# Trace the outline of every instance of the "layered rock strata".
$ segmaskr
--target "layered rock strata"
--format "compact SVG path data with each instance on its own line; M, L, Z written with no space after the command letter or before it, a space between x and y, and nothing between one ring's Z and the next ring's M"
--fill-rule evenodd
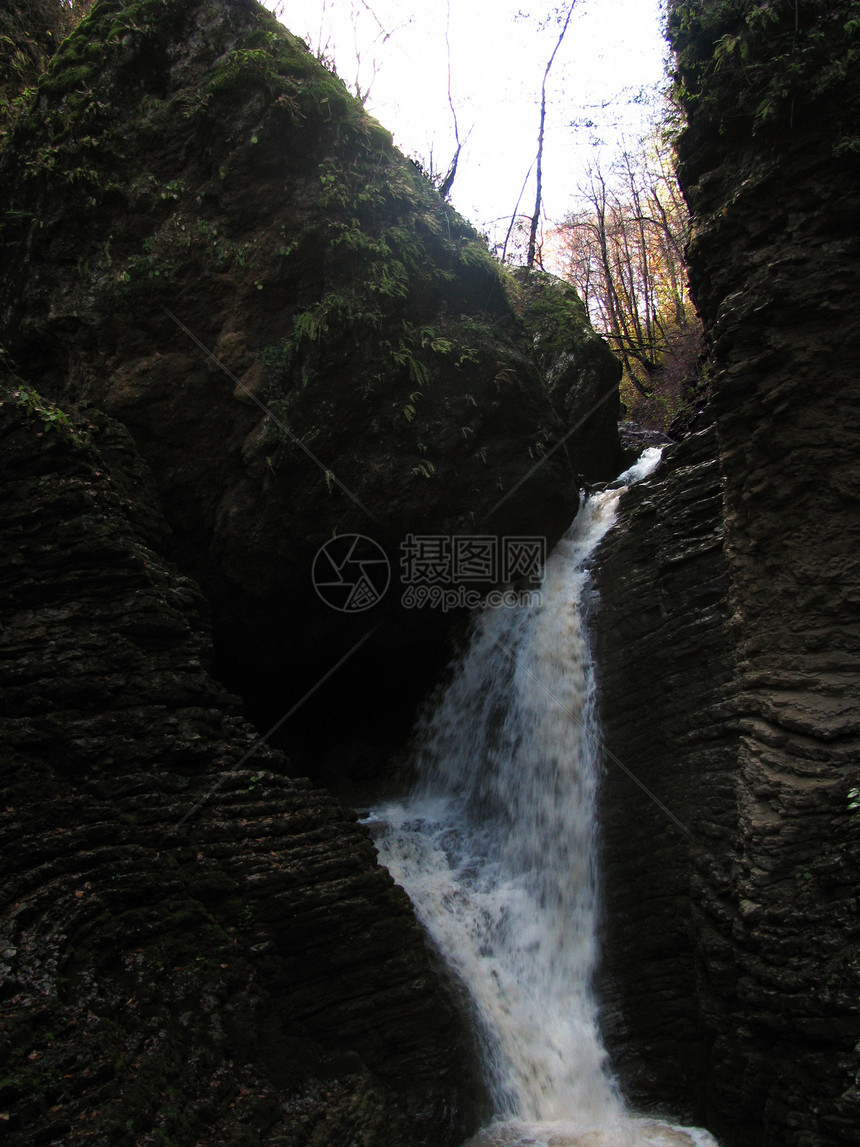
M646 625L635 593L663 578L653 538L643 539L642 573L601 573L596 628L606 664L601 701L607 741L631 769L643 769L656 795L692 830L696 843L672 836L671 853L653 845L673 833L659 807L608 778L613 806L607 831L610 931L621 932L634 955L609 957L626 1026L621 1046L657 1049L633 1085L654 1102L686 1103L731 1145L821 1147L860 1142L860 964L858 960L860 828L850 796L860 777L860 409L857 298L858 218L856 20L845 6L676 1L669 11L680 93L689 120L679 142L682 182L694 216L690 259L693 293L705 323L722 490L724 621L693 603L684 628L664 628L675 606L663 598ZM714 563L695 558L687 573L707 591ZM643 493L632 493L622 514L636 524ZM636 957L649 951L663 955L649 972ZM673 518L683 501L679 489L664 511ZM646 712L636 694L643 689L652 696ZM651 686L633 669L649 665ZM651 923L652 913L666 924L663 936ZM706 658L718 647L713 676Z
M650 1108L658 1100L675 1114L701 1115L708 1043L697 1000L703 929L700 865L707 867L717 890L726 887L728 845L734 829L732 773L736 743L729 717L734 685L730 642L726 631L728 578L722 544L722 485L714 425L695 432L681 444L667 448L656 474L622 494L618 524L594 554L588 613L606 752L601 791L601 878L604 896L601 984L604 1029L610 1053L632 1101Z
M54 1142L320 1145L343 1141L366 1145L459 1143L469 1103L469 1063L454 1008L442 989L405 895L376 863L374 848L354 819L328 794L285 776L285 758L266 747L207 669L211 648L200 589L161 557L168 531L152 493L153 482L123 427L93 410L72 420L8 373L0 403L0 446L2 450L0 695L2 895L0 954L3 972L0 1105L4 1132L17 1145Z
M2 643L4 974L2 1125L19 1142L356 1144L407 1147L461 1142L479 1102L462 1025L403 894L377 864L371 842L334 798L293 775L379 771L381 754L349 744L322 766L324 751L369 732L396 741L444 654L449 615L399 609L394 589L373 619L336 613L314 595L310 574L315 551L335 534L366 533L386 548L395 575L406 534L545 534L550 543L571 519L581 479L607 479L619 466L617 364L591 330L576 294L548 276L511 277L327 68L253 0L100 0L24 95L0 152L0 332L28 379L3 364ZM263 745L246 711L306 752L299 763ZM567 448L535 466L563 434Z

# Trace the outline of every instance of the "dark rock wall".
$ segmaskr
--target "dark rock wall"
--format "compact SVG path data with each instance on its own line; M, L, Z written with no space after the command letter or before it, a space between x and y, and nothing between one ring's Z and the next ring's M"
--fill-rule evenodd
M627 540L608 541L595 626L606 664L601 697L608 744L630 768L652 778L657 796L691 829L695 844L670 829L662 813L632 788L625 799L609 762L606 795L614 804L606 831L609 931L623 934L635 952L657 951L666 974L643 968L621 952L608 958L627 1027L618 1036L620 1051L655 1048L648 1069L630 1078L653 1101L691 1107L732 1145L860 1143L858 902L860 825L850 812L848 792L860 780L860 414L858 314L858 116L857 5L675 2L669 12L681 95L689 120L679 142L682 182L694 216L690 256L693 291L705 323L722 489L723 551L687 570L706 590L718 565L727 590L720 621L694 602L681 630L664 629L670 601L645 629L633 587L663 585L666 565L650 536L629 560L644 563L639 573L619 570ZM638 530L645 490L630 494L621 515ZM645 663L656 678L648 711L636 697ZM674 515L685 504L678 488L655 505ZM717 654L714 668L698 659L699 638ZM670 490L680 476L670 473L656 484ZM651 925L652 910L670 932ZM664 757L651 768L655 745ZM702 721L712 730L702 744Z
M8 372L0 401L2 468L0 575L0 846L2 850L0 1101L4 1133L12 1143L237 1143L404 1145L460 1142L474 1101L460 1023L439 981L405 895L379 866L367 835L330 795L284 776L286 760L263 745L230 696L206 672L211 648L200 589L161 557L168 531L152 493L153 483L124 428L94 411L72 422Z
M725 891L734 826L734 765L736 742L729 717L733 688L731 645L726 631L728 578L722 543L722 483L717 456L713 424L667 450L655 475L622 494L618 524L595 554L588 614L607 752L601 791L601 866L604 895L601 984L605 1038L631 1100L649 1108L656 1100L675 1113L700 1116L708 1067L708 1033L701 1023L698 989L708 913L702 894L703 880L715 897Z

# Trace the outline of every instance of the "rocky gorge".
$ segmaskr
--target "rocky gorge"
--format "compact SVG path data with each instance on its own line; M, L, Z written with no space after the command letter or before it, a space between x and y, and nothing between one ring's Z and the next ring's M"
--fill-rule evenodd
M617 427L619 369L570 288L549 276L507 272L313 54L252 0L101 0L50 61L0 154L1 550L0 558L3 895L0 1118L10 1142L456 1146L476 1127L485 1105L465 1008L360 824L329 790L380 780L446 659L459 622L399 607L392 592L371 615L339 616L315 596L308 573L319 546L334 535L368 533L396 560L406 534L561 534L575 513L582 484L609 481L625 463ZM687 122L679 140L680 177L693 214L691 284L708 333L711 403L649 481L623 495L620 522L595 555L589 612L607 757L601 795L603 1030L615 1067L632 1102L706 1124L730 1147L860 1143L858 902L860 828L848 794L858 783L858 435L856 46L857 4L672 0L668 19Z

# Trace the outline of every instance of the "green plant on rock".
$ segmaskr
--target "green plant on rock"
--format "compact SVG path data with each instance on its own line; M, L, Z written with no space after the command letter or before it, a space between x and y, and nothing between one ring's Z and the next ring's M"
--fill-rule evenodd
M430 385L430 372L426 365L415 356L413 349L407 345L401 340L396 348L389 348L389 357L396 366L406 369L410 383L424 388Z
M842 87L848 97L847 83L860 61L860 0L848 0L837 6L822 0L805 0L803 4L768 0L674 0L669 7L669 30L676 49L677 61L675 95L680 106L697 104L700 115L712 113L719 133L735 133L747 122L755 133L780 125L791 129L801 114L812 113L820 96L836 100L836 92Z
M328 329L328 314L331 304L327 307L323 301L307 311L301 313L293 317L293 330L294 340L297 344L304 340L312 342L318 342Z
M120 295L127 301L138 298L151 297L157 290L170 283L175 269L172 263L158 259L152 254L144 254L130 256L118 278L117 284Z
M42 398L35 389L29 386L20 386L9 391L9 396L21 406L25 407L48 429L52 429L64 434L79 446L85 445L85 439L74 427L69 417L56 405Z
M272 377L277 378L284 374L293 358L293 346L289 343L284 343L268 345L262 348L259 353L260 359L269 371Z
M90 3L33 2L26 4L4 4L0 13L0 53L4 59L0 73L0 146L31 109L37 83L47 70L58 48L87 13Z
M428 348L435 353L444 356L450 355L454 349L454 343L449 339L435 335L432 330L426 329L421 331L422 347Z
M184 182L181 178L169 181L160 192L160 199L178 201L182 195L186 193L187 189Z
M275 424L283 434L289 435L290 431L289 425L292 405L292 394L284 397L273 397L269 399L267 405L275 420ZM266 426L267 432L271 429L271 423L267 422ZM274 471L274 463L270 468Z

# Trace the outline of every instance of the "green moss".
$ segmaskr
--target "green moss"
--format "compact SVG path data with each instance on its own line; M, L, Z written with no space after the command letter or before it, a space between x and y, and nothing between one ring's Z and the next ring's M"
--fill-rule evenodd
M40 81L38 87L38 94L54 97L59 97L84 85L88 85L96 76L96 69L85 63L71 68L60 68L49 71Z
M546 347L553 356L563 348L574 346L583 340L592 338L588 316L583 302L569 283L542 272L519 269L509 279L509 295L515 312L538 332L542 347Z
M292 329L282 342L266 349L265 356L271 379L270 406L286 434L273 423L270 429L285 451L293 451L292 427L301 427L304 435L312 397L331 368L325 364L352 357L357 392L363 401L376 401L380 394L390 393L394 422L414 440L414 451L422 456L433 448L437 431L428 431L428 419L438 419L438 434L445 418L435 409L452 380L440 385L443 376L495 361L498 343L492 320L504 298L503 273L474 233L442 202L434 188L403 158L387 150L387 138L356 127L350 132L340 131L318 169L318 192L312 245L318 264L324 268L326 289L292 316ZM471 301L478 296L495 302L490 315L445 314L460 288ZM411 468L412 477L425 479L434 472L432 460L422 457ZM316 430L328 415L317 405L315 416Z
M449 450L487 466L477 406L487 410L517 373L499 348L508 338L520 339L510 308L517 291L474 232L448 207L418 169L393 149L391 137L297 39L261 15L247 33L230 43L218 24L208 25L202 83L176 90L167 83L164 50L182 10L153 3L124 7L102 0L58 66L29 158L48 195L66 183L80 188L92 200L92 242L85 250L73 292L87 291L101 310L135 308L186 282L245 295L258 288L272 413L266 456L274 464L295 447L285 425L305 439L335 440L351 419L395 438L397 462L378 467L380 489L401 462L409 481L420 487ZM259 166L264 186L274 158L282 162L297 196L297 211L273 207L279 222L256 230L252 241L235 209ZM206 181L195 174L182 183L178 172L141 150L161 130L206 140ZM75 86L102 52L112 62L104 73L104 90L88 94ZM115 75L147 57L150 47L157 66L139 73L134 84L114 94ZM132 170L114 205L104 194L110 179ZM142 244L141 225L127 226L128 218L149 220L150 234ZM106 203L106 224L95 214Z
M357 101L352 99L340 79L325 69L308 51L304 43L277 25L259 27L246 34L216 68L206 85L204 97L197 102L203 107L210 98L246 88L249 83L262 86L285 103L297 115L318 117L325 121L358 113L353 105L367 118Z

